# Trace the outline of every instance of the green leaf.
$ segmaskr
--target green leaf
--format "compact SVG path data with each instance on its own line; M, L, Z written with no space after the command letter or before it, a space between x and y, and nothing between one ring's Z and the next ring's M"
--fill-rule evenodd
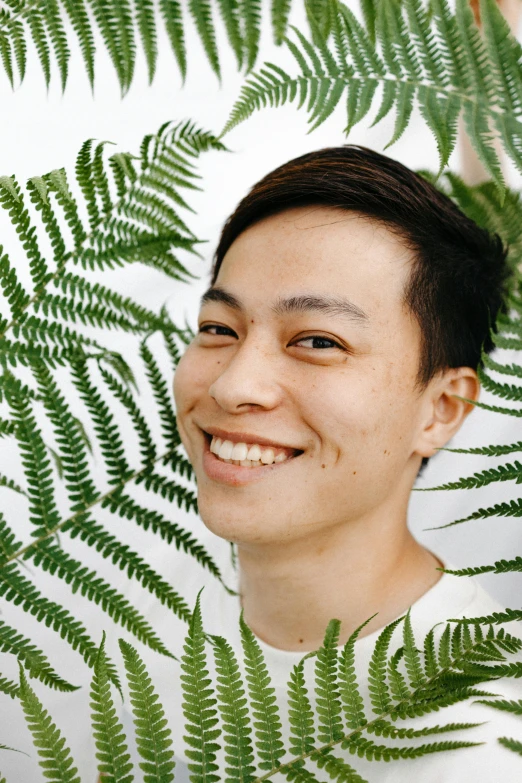
M380 634L375 644L369 665L368 676L368 688L373 709L376 714L381 714L387 712L391 706L391 702L389 688L386 679L386 666L388 650L394 630L399 623L403 621L402 617L386 626Z
M423 685L425 678L421 662L420 654L416 647L415 639L411 623L410 610L405 617L403 627L404 659L406 668L412 688L417 689Z
M263 770L271 770L280 766L280 760L284 754L284 748L282 740L282 725L276 700L275 690L272 686L268 670L261 650L253 634L241 616L240 625L242 646L251 707L251 714L254 719L254 723L257 753L260 759L259 768Z
M522 741L511 738L503 737L498 739L499 743L508 749L522 756Z
M239 664L231 646L224 638L215 636L212 640L216 665L216 688L223 732L225 759L227 765L224 770L229 780L240 781L244 783L249 783L254 780L255 773L253 748L251 739L252 729L244 686L241 680Z
M132 767L123 729L117 716L117 712L112 698L105 654L105 632L102 639L94 667L94 673L91 683L90 697L92 730L96 746L96 757L98 761L98 773L110 783L132 783L134 777L130 774Z
M215 36L215 30L212 15L212 7L209 0L188 0L188 8L194 20L204 50L212 69L220 81L221 76L218 51Z
M220 746L216 741L221 735L217 714L215 692L209 674L205 648L205 636L201 619L200 596L198 597L184 646L184 654L181 660L181 668L183 672L180 678L183 692L183 706L186 734L184 739L188 747L184 753L189 760L188 767L191 773L191 780L195 783L218 783L219 779L216 758Z
M358 687L355 664L355 644L363 628L373 619L374 615L359 626L350 636L344 646L340 657L339 666L339 683L340 693L344 708L347 724L352 729L357 729L363 726L367 723L364 707L364 703Z
M54 783L80 783L80 779L69 750L60 732L28 683L22 667L20 665L20 683L19 696L27 725L33 737L33 741L42 762L44 777Z
M320 742L327 744L339 740L344 734L341 715L342 711L341 697L337 680L338 670L338 645L340 626L340 621L332 620L329 624L324 637L323 646L318 650L316 659L315 672L316 712L318 719L318 738Z
M163 708L142 660L135 649L121 638L119 644L124 659L136 734L136 741L138 752L143 760L140 764L140 769L144 772L143 783L171 783L174 779L173 771L175 766L171 732L168 727Z

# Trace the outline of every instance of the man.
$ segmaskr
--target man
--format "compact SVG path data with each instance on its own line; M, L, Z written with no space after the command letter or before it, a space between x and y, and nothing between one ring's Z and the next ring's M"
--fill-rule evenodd
M473 581L441 574L442 560L416 542L406 526L409 496L419 469L456 434L480 393L476 370L482 349L491 350L489 327L502 307L508 273L502 244L465 217L449 199L403 165L370 150L349 145L310 152L277 168L257 183L225 224L215 257L212 285L202 299L198 334L181 360L174 381L179 430L196 474L200 514L209 531L237 545L239 598L209 592L204 598L206 630L235 639L240 608L264 651L282 702L284 681L303 654L320 646L329 619L341 620L341 644L370 616L356 644L359 680L366 678L368 660L380 629L410 609L417 640L444 619L484 615L501 608ZM490 722L489 727L458 732L450 738L488 745L384 766L359 760L353 765L372 781L494 781L520 773L518 758L496 743L496 737L519 729L515 719L469 703L453 706L439 722ZM521 694L515 683L502 683L501 694Z

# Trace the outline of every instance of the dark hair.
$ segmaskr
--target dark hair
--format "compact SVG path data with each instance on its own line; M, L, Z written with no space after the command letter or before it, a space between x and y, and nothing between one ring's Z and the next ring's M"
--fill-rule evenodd
M359 212L372 218L396 233L413 252L415 259L404 294L404 301L418 321L421 332L421 356L417 382L423 388L440 369L463 366L479 367L482 348L487 354L494 347L490 334L498 313L506 310L504 302L509 269L501 239L481 228L461 211L452 200L423 178L395 160L364 147L345 145L317 150L288 161L263 177L240 202L224 225L214 257L212 284L216 279L224 256L235 239L248 227L266 217L296 206L323 205Z

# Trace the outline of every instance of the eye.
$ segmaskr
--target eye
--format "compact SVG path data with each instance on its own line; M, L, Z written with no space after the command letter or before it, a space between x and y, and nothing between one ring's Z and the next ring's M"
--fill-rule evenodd
M222 325L216 324L205 324L199 327L199 333L207 334L217 336L231 336L235 337L237 336L235 332L229 328Z
M346 349L339 343L333 339L318 335L311 335L313 336L304 337L292 344L294 345L307 348L318 349L327 349L336 348L345 351Z

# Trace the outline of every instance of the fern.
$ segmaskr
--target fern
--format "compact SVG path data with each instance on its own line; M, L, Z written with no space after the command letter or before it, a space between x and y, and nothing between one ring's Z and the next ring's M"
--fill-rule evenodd
M164 712L142 661L133 647L120 639L120 648L124 659L134 717L138 751L143 760L139 765L144 774L143 778L145 783L154 783L158 782L169 783L175 778L172 772L174 768L171 733L165 726Z
M336 645L340 624L334 620L328 626L321 649L306 655L292 671L286 695L290 735L287 749L282 739L280 718L269 673L258 643L241 616L240 623L245 669L243 676L233 647L225 638L205 635L198 596L185 642L181 665L186 750L192 780L218 781L225 779L257 783L283 775L289 781L313 782L319 768L332 780L367 783L348 759L350 754L375 762L414 758L474 746L473 731L477 723L452 723L403 727L397 721L434 712L471 698L516 715L522 714L522 705L478 689L475 685L504 676L522 677L522 665L507 658L522 651L522 640L491 627L485 636L479 624L471 632L467 626L447 624L441 634L430 631L423 644L427 658L417 652L409 616L384 628L373 652L370 669L382 671L389 695L369 719L359 695L360 684L352 674L353 647L361 626L340 651ZM143 777L146 782L173 780L174 759L171 733L145 665L131 645L120 639L120 648L124 659ZM127 742L112 699L103 639L97 654L91 688L91 708L99 771L114 780L131 781L134 770L127 751ZM53 760L54 768L69 769L73 763L59 734L26 682L22 669L20 689L27 720L39 745ZM304 663L312 657L316 662L313 685L319 699L316 728ZM403 622L403 646L386 653L399 623ZM410 685L399 695L394 693L393 679L397 674ZM357 718L349 707L346 726L341 719L343 705L354 705ZM452 733L470 731L470 740L451 740ZM210 674L209 646L213 650L216 667L215 675ZM516 751L517 740L502 739L502 743ZM420 744L415 739L450 736ZM375 742L375 736L388 740L387 744ZM247 693L253 709L250 720ZM349 663L339 668L339 658Z
M106 778L123 783L129 783L134 779L129 773L132 767L121 725L118 720L115 708L110 691L110 681L107 670L107 663L105 655L105 633L98 652L94 668L90 694L91 700L93 736L97 747L98 771Z
M491 126L500 134L507 152L518 167L522 167L519 139L522 127L519 121L522 90L519 68L521 50L493 0L481 0L481 11L484 22L484 38L478 34L467 0L458 0L454 15L445 0L434 0L430 19L421 0L406 0L402 4L391 0L364 4L365 24L360 23L348 6L338 0L330 0L328 6L334 29L335 51L331 50L327 40L329 30L310 14L314 46L293 26L294 38L285 41L299 68L298 76L289 75L274 63L267 63L247 80L222 132L222 136L263 106L277 106L297 100L300 108L306 101L311 131L323 123L346 95L348 120L345 133L364 118L375 103L379 85L383 92L374 122L379 122L395 107L396 117L390 145L401 137L409 121L414 102L418 102L422 114L437 143L442 172L455 146L458 116L462 116L472 144L484 166L500 189L504 187L502 174L492 143ZM508 54L505 59L498 57L499 41ZM509 81L509 91L504 89Z
M65 744L63 738L47 712L28 683L22 668L20 666L20 699L28 727L32 734L34 744L41 759L45 778L62 783L81 783L69 750Z
M131 261L143 261L179 280L189 274L172 252L175 246L194 252L198 240L178 213L180 206L191 212L181 193L199 188L197 166L199 155L209 149L226 149L214 136L187 122L163 125L157 134L145 137L138 157L116 152L109 157L107 144L84 143L77 159L74 182L62 169L30 180L25 191L14 177L0 178L0 206L6 210L29 263L30 283L21 283L10 253L0 252L0 287L10 315L0 322L0 398L9 414L0 425L1 436L11 438L19 450L24 474L23 483L0 475L0 485L20 495L27 503L30 534L25 541L15 537L8 519L0 518L0 595L54 630L93 667L97 648L84 627L68 610L44 596L31 572L22 572L24 562L32 563L70 586L71 590L87 597L137 638L165 656L172 653L119 589L84 565L81 555L72 557L67 550L67 537L76 538L97 551L187 623L192 615L181 594L151 567L141 555L107 529L106 522L98 519L99 512L136 524L183 550L220 580L218 566L192 534L147 505L150 495L158 494L180 507L196 508L194 489L178 480L192 478L192 470L178 449L180 443L167 384L153 350L142 341L156 333L164 338L176 365L185 334L172 323L165 310L155 313L83 274L82 268L106 268ZM41 650L28 639L1 624L0 649L15 654L31 676L60 691L74 689L50 665ZM104 345L103 332L112 328L134 335L141 347L140 384L149 382L157 410L142 411L135 368L124 357ZM136 465L112 408L119 405L139 445L139 461ZM62 394L57 364L67 373L78 391L82 412ZM68 508L64 511L57 503L57 481L63 482ZM35 215L48 237L49 253L42 252ZM17 685L2 677L2 691L16 696ZM134 501L128 493L134 484L142 484L141 502ZM106 659L107 676L119 687L115 666ZM93 478L93 459L101 460L102 478ZM154 413L162 426L161 437L154 435ZM94 338L93 327L103 335Z
M127 0L116 2L108 0L4 0L0 13L0 60L11 86L25 78L27 60L26 51L29 44L35 47L46 84L49 85L55 66L63 89L67 84L70 59L75 49L80 50L89 83L93 88L95 83L96 43L101 44L109 55L123 94L127 92L133 81L139 40L145 59L149 81L153 81L156 72L158 55L158 23L164 26L183 82L187 74L186 28L189 21L194 25L204 53L214 74L221 79L221 62L216 40L219 26L216 21L221 17L228 44L234 52L239 70L245 65L247 73L257 61L261 32L261 18L262 0L190 0L186 4L180 0ZM271 0L271 23L275 44L283 43L293 0ZM325 7L327 20L328 2L314 3Z

